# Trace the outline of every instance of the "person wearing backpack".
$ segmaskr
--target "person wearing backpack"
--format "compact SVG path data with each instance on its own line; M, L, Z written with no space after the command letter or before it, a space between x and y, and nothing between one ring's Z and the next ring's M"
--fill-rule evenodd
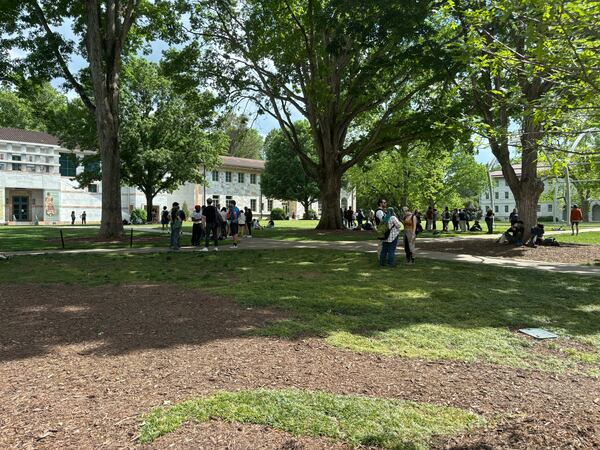
M383 219L383 224L385 225L386 229L382 243L382 248L379 259L380 266L385 266L386 264L390 266L395 266L395 255L398 239L400 232L400 222L396 217L394 213L394 209L391 207L387 208L387 212Z
M233 240L233 244L231 248L237 249L238 245L238 234L240 210L237 208L235 200L231 200L229 205L229 209L227 217L229 221L230 225L230 230Z
M417 233L417 217L410 211L408 207L402 207L402 219L404 227L404 245L406 257L406 264L414 264L415 260L414 259L415 246Z

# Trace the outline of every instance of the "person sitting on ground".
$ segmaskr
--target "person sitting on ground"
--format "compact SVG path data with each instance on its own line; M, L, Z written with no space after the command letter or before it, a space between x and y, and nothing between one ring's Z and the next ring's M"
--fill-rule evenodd
M274 228L275 225L273 220L271 218L268 223L267 228Z
M474 224L470 227L469 231L474 232L479 231L483 231L481 225L480 227L479 221L475 220Z
M368 218L364 224L363 224L362 228L366 231L371 231L373 230L373 226L371 221Z
M517 221L505 232L502 235L497 242L502 243L507 242L515 244L519 246L523 246L523 240L522 242L524 231L523 221Z
M253 228L256 230L261 230L262 228L261 223L260 225L259 219L253 219Z
M535 244L543 244L544 226L543 224L539 223L535 226L536 227L531 228L531 233L530 237L526 243L526 245L530 245L534 248L538 246Z

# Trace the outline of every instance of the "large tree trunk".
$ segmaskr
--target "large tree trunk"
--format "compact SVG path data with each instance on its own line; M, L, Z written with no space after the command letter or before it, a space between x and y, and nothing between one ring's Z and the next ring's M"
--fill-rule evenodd
M153 200L155 196L154 194L147 193L145 194L146 200L146 213L147 215L146 220L148 223L152 223L153 202Z
M325 176L324 179L319 180L320 193L320 197L322 204L322 213L317 228L323 230L334 230L342 228L342 219L340 209L341 176L336 174L332 174L329 176Z
M102 212L100 234L103 237L117 237L122 235L123 230L121 204L120 167L120 156L118 138L118 132L114 126L106 126L107 121L101 120L97 120L100 140L100 152L102 156Z

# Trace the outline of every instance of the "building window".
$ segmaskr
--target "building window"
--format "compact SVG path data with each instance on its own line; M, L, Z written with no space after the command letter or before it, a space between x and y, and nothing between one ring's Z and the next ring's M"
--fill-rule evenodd
M5 170L5 165L4 163L0 163L0 170Z
M74 155L61 153L59 158L60 168L60 175L67 177L76 177L76 161Z
M498 205L495 205L494 210L495 213L498 213L499 212L499 208Z
M495 199L499 199L499 192L495 192Z
M250 207L252 211L256 211L257 207L257 200L255 199L251 199L250 202Z
M485 195L485 199L488 200L489 200L490 197L488 192L486 192Z
M509 199L509 192L507 191L503 194L505 194L505 199Z
M26 171L28 172L32 172L33 174L36 170L36 166L34 165L28 165L30 164L26 165Z
M219 180L219 172L217 171L212 171L212 181L214 182L218 182Z
M269 199L267 201L267 211L271 211L273 208L273 200Z
M226 196L225 207L229 209L230 203L233 199L232 196Z
M553 212L553 206L554 205L550 204L548 206L548 212Z
M243 173L238 173L238 183L244 183L245 181L245 174Z
M539 204L537 204L537 212L541 212L541 205Z
M509 206L507 205L505 205L505 212L508 213L509 211Z
M232 173L230 172L225 172L225 181L227 182L231 182L232 180Z
M98 192L98 188L97 184L92 184L88 185L88 192L92 193L96 193Z
M13 163L12 166L12 170L15 171L21 171L22 169L21 164L17 164ZM21 161L21 156L19 155L12 155L12 161Z
M218 195L214 195L212 196L213 204L217 209L220 209L220 196Z
M257 178L256 174L252 173L251 175L250 173L250 183L253 184L257 184Z

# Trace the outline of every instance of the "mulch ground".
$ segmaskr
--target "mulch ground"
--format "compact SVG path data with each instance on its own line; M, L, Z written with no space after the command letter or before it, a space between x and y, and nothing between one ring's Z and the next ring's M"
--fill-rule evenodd
M533 247L519 247L509 244L497 244L495 240L485 239L456 238L455 240L434 241L417 241L417 248L427 250L479 256L502 257L547 262L553 262L579 264L600 264L600 245L594 245L562 243L557 247L543 246Z
M436 403L469 409L492 420L490 428L435 442L436 449L600 448L600 380L576 375L558 375L483 364L406 359L356 353L333 348L316 338L292 341L247 336L248 331L280 316L274 312L241 308L227 299L211 297L199 291L163 286L139 286L84 288L67 285L2 285L0 293L0 448L141 448L136 439L140 416L157 406L166 405L222 389L294 387ZM202 425L192 423L146 447L150 448L265 449L315 449L346 448L323 439L297 438L267 427L211 422Z

